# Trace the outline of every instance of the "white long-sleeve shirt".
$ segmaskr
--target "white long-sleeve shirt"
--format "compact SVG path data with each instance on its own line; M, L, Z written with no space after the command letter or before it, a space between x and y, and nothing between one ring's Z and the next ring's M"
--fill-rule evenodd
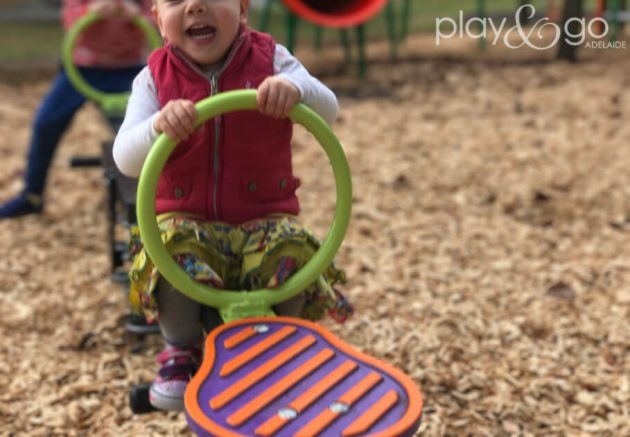
M127 107L124 121L118 132L113 147L113 157L116 164L122 173L131 177L138 177L145 159L151 147L159 135L154 126L154 122L160 110L158 95L149 67L145 67L135 78ZM300 101L316 111L326 122L331 123L336 120L339 110L336 97L332 91L309 73L306 69L284 46L276 44L273 65L274 74L285 78L295 85L300 94Z

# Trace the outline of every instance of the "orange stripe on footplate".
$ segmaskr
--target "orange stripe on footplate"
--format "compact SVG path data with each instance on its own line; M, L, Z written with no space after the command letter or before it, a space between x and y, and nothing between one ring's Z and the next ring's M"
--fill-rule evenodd
M314 385L307 391L290 403L290 407L299 413L303 411L316 401L320 397L358 367L358 363L351 361L346 361L338 367L332 372L320 381Z
M300 340L271 359L238 381L210 400L210 405L213 410L221 408L248 389L260 381L268 375L317 342L315 336L309 335Z
M256 335L257 333L253 326L248 326L228 338L224 342L224 348L229 350L237 346L248 339Z
M347 360L301 395L289 404L288 408L280 411L295 412L296 416L314 403L318 399L336 385L340 381L355 370L359 365L355 362ZM256 435L264 437L272 436L288 422L293 419L285 417L281 414L276 414L269 419L255 430Z
M343 437L351 437L359 435L363 435L398 402L398 394L393 390L389 390L386 394L370 407L344 430L342 434Z
M358 400L379 382L383 379L381 375L375 372L371 372L343 395L339 398L339 402L350 405L354 404Z
M293 437L310 437L318 435L331 424L340 416L346 413L351 406L379 382L382 380L382 376L375 372L371 372L354 386L329 406L325 408L322 412L296 433Z
M315 371L321 365L335 356L335 352L330 349L323 349L309 360L270 387L244 406L227 418L227 423L233 426L239 426L269 404L296 384Z
M272 436L285 425L289 421L293 419L282 417L276 413L262 425L258 427L255 431L256 436L264 437L268 437Z
M228 376L255 358L271 348L280 342L284 339L297 331L297 328L292 326L285 326L272 335L243 352L226 363L221 368L219 376L224 377Z

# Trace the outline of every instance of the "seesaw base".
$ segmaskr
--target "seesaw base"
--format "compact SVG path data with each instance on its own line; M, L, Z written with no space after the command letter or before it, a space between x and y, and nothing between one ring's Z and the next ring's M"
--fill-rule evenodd
M213 331L206 340L205 357L201 367L188 386L185 399L187 418L190 428L199 436L333 436L411 436L420 425L422 406L422 395L411 379L395 368L357 351L320 326L300 319L280 317L262 317L239 320L223 325Z
M137 415L150 413L158 411L149 401L150 383L144 383L142 384L137 384L132 387L129 392L129 406L133 413Z

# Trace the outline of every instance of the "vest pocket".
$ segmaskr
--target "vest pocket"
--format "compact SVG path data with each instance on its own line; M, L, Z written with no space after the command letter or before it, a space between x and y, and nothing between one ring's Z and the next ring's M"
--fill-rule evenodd
M281 200L293 196L299 185L299 179L295 178L290 171L279 171L273 168L258 168L247 170L241 172L241 191L247 199L260 202L273 201Z
M163 173L159 180L157 190L157 197L162 199L185 200L189 198L191 194L192 184L192 179L190 171L185 173Z

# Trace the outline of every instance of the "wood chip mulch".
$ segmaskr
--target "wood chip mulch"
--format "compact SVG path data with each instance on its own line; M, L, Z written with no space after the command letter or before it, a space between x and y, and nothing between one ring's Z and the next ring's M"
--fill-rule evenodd
M372 64L363 83L346 71L344 80L325 76L339 94L342 113L335 130L344 144L353 172L354 193L353 220L337 262L346 269L350 281L343 290L356 305L356 315L343 326L322 322L350 344L407 372L422 389L425 399L422 435L630 436L630 61L625 54L593 56L578 64L403 56L394 69L385 62ZM93 435L188 435L183 413L133 416L127 405L127 390L132 384L152 379L159 338L138 339L124 332L126 306L123 288L109 281L102 177L98 169L69 169L69 156L98 152L100 142L110 136L94 107L81 112L56 155L43 216L0 222L0 388L0 436ZM47 80L15 86L0 85L0 200L18 192L33 113L48 84ZM300 130L295 141L295 168L302 181L303 219L321 234L326 230L333 206L333 184L325 157L309 136Z

